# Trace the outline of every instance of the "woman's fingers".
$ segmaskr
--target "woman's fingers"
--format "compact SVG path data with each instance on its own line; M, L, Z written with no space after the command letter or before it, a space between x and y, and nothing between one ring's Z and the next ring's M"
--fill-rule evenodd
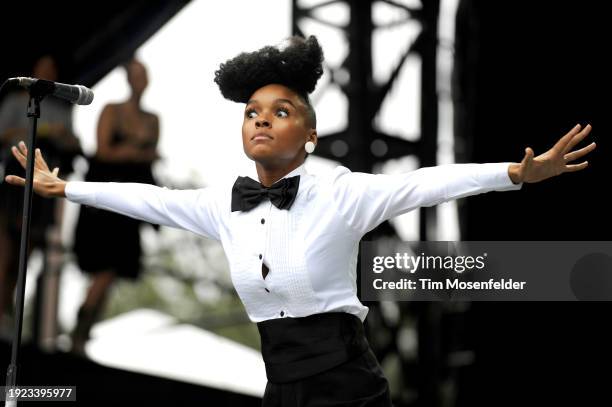
M567 165L565 167L567 172L573 172L581 170L587 167L588 165L588 161L585 161L579 164Z
M9 175L5 177L6 182L7 182L12 185L19 186L25 186L25 179L17 176L11 175Z
M564 158L566 162L570 162L578 158L579 158L595 149L596 147L595 141L589 145L580 149L581 150L574 151L565 155Z
M27 159L17 147L13 146L10 151L14 154L13 155L17 160L23 168L25 168Z
M48 191L46 186L41 182L34 179L33 182L33 188L36 193L44 197L48 197L51 196ZM10 184L16 186L24 187L26 184L26 180L21 177L13 175L5 176L5 181Z
M18 145L20 152L21 156L22 155L24 163L24 169L25 167L26 162L27 164L28 149L27 145L22 141L20 141Z
M560 151L566 152L565 148L575 135L579 133L581 129L581 126L579 123L566 134L560 139L558 141L553 147L553 149Z
M533 160L534 154L533 150L529 147L528 146L525 150L525 155L523 161L525 171L526 170L530 168L532 164Z
M27 163L27 159L28 149L26 145L23 141L18 142L18 147L13 146L11 150L14 156L25 170ZM44 171L50 172L48 165L44 159L40 150L38 147L35 151L35 158L34 162L35 168Z
M20 141L17 146L18 147L13 146L12 151L14 156L22 166L25 170L26 167L28 150L26 144L22 141Z
M18 144L18 146L24 156L27 156L28 148L27 150L27 145L22 141L21 140Z
M533 150L528 147L528 148L525 149L525 154L521 162L520 161L519 172L519 178L520 180L524 180L528 171L531 166L533 155Z
M588 124L583 130L573 136L565 146L563 150L562 151L564 154L572 150L572 148L586 137L590 132L592 128L590 124Z
M35 156L36 154L35 161L35 166L40 169L44 171L50 172L48 165L44 159L42 155L42 153L38 147L35 151Z

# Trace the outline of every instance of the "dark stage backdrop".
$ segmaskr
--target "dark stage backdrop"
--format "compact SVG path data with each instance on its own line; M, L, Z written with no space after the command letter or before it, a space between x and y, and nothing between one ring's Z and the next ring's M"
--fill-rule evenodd
M457 109L456 126L461 148L457 155L458 162L521 161L526 146L532 147L537 155L547 150L563 134L578 123L594 125L592 133L579 147L596 140L598 147L588 158L590 167L581 172L569 174L538 184L526 184L520 192L501 193L487 198L471 197L462 201L461 212L464 240L612 240L611 197L609 193L612 155L610 107L612 64L609 43L611 22L601 2L513 1L461 1L457 23L457 42L455 83ZM609 302L572 303L568 302L502 303L474 303L470 329L476 349L477 367L462 383L463 406L475 401L492 405L540 402L549 405L553 400L569 402L572 397L583 405L610 399L603 373L612 369L612 330L608 329L612 306Z
M0 79L16 76L30 76L32 67L39 55L50 54L55 56L59 66L60 81L92 86L120 63L125 62L135 51L141 45L187 4L190 0L144 0L114 1L63 2L45 1L30 1L26 2L10 1L3 2L0 11L3 18L0 27L0 36L2 40L0 72Z

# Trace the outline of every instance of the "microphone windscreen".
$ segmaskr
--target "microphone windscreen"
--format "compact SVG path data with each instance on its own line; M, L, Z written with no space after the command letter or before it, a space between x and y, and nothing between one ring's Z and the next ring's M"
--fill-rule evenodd
M92 90L86 87L81 85L77 85L77 86L79 90L79 96L75 103L81 105L87 105L91 104L94 98L94 94Z

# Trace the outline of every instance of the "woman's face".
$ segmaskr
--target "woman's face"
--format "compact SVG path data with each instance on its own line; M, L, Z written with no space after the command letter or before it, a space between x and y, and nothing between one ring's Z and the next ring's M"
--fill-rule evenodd
M143 64L135 60L133 60L128 63L126 67L127 75L128 82L131 88L133 93L140 95L144 92L148 84L148 78L147 74L146 69Z
M36 63L34 68L33 73L36 78L52 81L57 81L58 77L58 71L57 66L54 59L50 56L47 55L40 58Z
M274 166L287 166L293 163L301 163L305 156L304 144L308 141L316 142L316 130L308 127L307 112L306 107L297 94L289 88L279 84L269 84L255 91L246 105L242 129L242 137L245 154L251 159L259 163Z

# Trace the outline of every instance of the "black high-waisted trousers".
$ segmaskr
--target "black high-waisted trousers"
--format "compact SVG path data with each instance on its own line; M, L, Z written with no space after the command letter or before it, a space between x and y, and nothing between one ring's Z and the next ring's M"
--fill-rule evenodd
M299 318L281 318L264 321L257 324L261 336L262 350L268 381L262 403L262 407L331 407L392 407L388 382L366 339L361 319L352 314L341 312L334 312L313 315Z

